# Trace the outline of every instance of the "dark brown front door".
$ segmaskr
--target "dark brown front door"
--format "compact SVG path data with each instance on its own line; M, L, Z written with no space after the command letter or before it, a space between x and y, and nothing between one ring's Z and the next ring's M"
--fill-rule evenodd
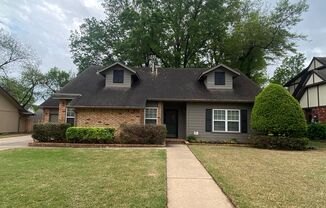
M166 109L164 113L164 122L166 126L167 130L167 137L170 138L177 138L178 136L178 110L171 109Z

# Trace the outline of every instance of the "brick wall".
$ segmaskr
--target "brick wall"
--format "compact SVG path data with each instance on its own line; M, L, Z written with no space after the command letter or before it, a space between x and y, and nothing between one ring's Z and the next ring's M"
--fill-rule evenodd
M312 112L312 117L316 117L319 121L320 122L322 123L326 123L326 107L315 107L317 108L313 108L311 114Z
M144 113L143 109L75 109L76 115L76 124L77 126L86 127L112 127L117 129L119 128L121 124L143 124L144 114Z
M59 103L58 121L60 123L66 123L66 114L67 100L60 100Z
M43 109L43 113L42 118L43 123L48 123L49 121L50 113L50 109Z

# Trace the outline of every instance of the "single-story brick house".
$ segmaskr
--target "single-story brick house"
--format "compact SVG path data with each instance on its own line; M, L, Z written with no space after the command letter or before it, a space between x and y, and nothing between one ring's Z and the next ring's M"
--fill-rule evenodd
M35 115L34 114L30 112L20 105L15 98L10 95L5 89L0 86L0 133L11 133L18 132L22 133L29 132L32 130L33 121L31 117L31 116Z
M165 124L170 138L185 138L190 135L195 135L199 138L211 141L221 141L227 139L236 139L243 142L247 137L250 130L250 117L255 97L259 93L260 89L255 83L239 71L221 64L210 69L204 68L136 68L125 66L119 62L107 67L92 66L81 73L73 80L41 105L44 111L43 116L43 122L68 122L78 126L93 126L118 128L122 124Z
M308 122L319 122L326 123L326 57L314 57L310 63L308 67L294 77L285 84L289 91L299 102L305 113L306 118Z

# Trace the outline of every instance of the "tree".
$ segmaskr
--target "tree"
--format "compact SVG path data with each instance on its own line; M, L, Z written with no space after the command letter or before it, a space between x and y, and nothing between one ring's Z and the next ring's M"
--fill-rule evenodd
M37 67L36 67L32 65L28 65L24 67L23 71L20 76L20 78L16 78L3 76L0 79L0 83L4 89L10 93L23 107L27 108L27 109L31 107L34 102L42 96L43 92L44 76Z
M44 79L44 84L46 88L46 92L44 93L43 97L47 97L54 93L58 91L64 86L71 80L73 76L71 72L67 72L63 70L61 70L57 67L53 67L44 75L45 81Z
M290 57L285 57L287 58L283 59L282 63L279 67L278 66L274 72L274 74L270 81L270 82L278 84L283 85L296 75L301 72L304 68L304 63L306 59L304 55L305 54L299 53L295 55Z
M277 84L270 84L256 97L254 106L252 112L252 128L258 132L266 135L271 133L275 136L299 136L299 137L304 135L307 129L307 125L305 119L304 114L298 102L286 89L281 86Z
M19 67L26 64L30 64L34 63L36 59L35 56L31 50L31 49L25 46L14 38L13 36L6 32L2 29L0 29L0 70L1 74L8 77L8 74L15 65L16 68L18 64Z
M291 30L301 19L301 14L306 11L308 7L305 0L293 4L286 0L280 0L275 8L271 10L264 10L261 5L254 0L188 0L184 1L178 0L167 0L163 1L149 0L130 1L120 0L104 0L103 4L106 16L105 20L97 20L93 18L86 19L78 31L73 31L70 38L70 46L74 62L82 72L89 64L101 64L106 65L115 61L119 61L129 65L140 66L148 66L151 55L155 55L160 65L167 67L195 67L212 66L222 62L239 69L260 84L267 80L266 69L268 61L272 61L284 56L290 51L295 51L295 41L305 37L295 33Z

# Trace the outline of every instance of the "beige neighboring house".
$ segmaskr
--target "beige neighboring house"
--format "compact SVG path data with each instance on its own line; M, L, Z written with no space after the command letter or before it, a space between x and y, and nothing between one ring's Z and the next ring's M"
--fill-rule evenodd
M0 88L0 133L7 133L18 132L22 133L26 132L30 132L32 129L33 122L31 117L34 114L25 109L7 92L1 87Z
M317 122L326 123L326 57L314 57L307 68L305 69L285 84L289 91L299 102L305 113L308 122Z

